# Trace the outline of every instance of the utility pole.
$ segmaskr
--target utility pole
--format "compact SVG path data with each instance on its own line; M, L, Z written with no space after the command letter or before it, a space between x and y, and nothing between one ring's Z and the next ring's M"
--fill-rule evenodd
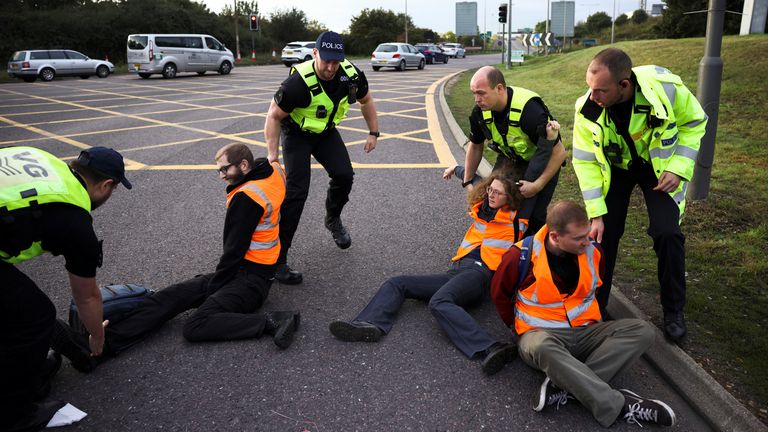
M512 35L511 37L512 31L511 32L512 24L511 20L512 16L512 0L508 0L508 16L507 20L508 24L507 39L507 62L508 68L511 67L511 47Z
M693 200L699 200L706 199L708 195L715 147L719 108L719 103L723 66L723 62L720 56L721 50L726 0L709 0L705 52L699 66L697 98L708 117L705 134L701 141L693 177L688 190L688 196Z
M545 26L545 36L549 31L550 9L550 0L547 0L547 8ZM545 56L547 56L549 50L545 48ZM534 31L535 33L535 28Z
M238 11L237 0L234 0L234 14L235 28L237 59L238 63L241 60L239 40L238 17Z
M404 19L405 23L405 43L408 43L408 21L407 4L407 0L405 0L405 15Z
M611 29L611 44L615 43L614 42L614 34L616 15L616 0L614 0L613 3L613 15Z

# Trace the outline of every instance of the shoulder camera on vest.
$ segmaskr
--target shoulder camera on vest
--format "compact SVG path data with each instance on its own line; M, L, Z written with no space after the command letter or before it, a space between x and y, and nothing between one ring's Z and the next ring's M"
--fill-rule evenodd
M350 82L349 84L348 99L348 104L352 104L356 103L357 99L356 95L358 88L358 84L355 82Z
M609 161L613 164L621 164L623 159L621 154L623 153L621 148L617 142L609 142L609 144L604 147L604 152Z
M317 107L315 117L321 119L326 117L327 115L327 109L322 105L321 105Z

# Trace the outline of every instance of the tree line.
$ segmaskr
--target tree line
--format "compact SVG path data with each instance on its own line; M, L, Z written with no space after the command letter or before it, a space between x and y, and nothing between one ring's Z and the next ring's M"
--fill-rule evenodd
M139 33L205 33L216 37L236 54L235 35L236 15L241 51L246 57L253 46L258 53L279 52L286 43L297 40L315 40L319 33L329 29L317 20L310 20L303 11L295 9L277 11L267 16L261 16L257 0L238 1L236 11L229 5L219 13L211 12L205 5L189 0L0 0L0 55L7 59L17 50L28 49L62 48L73 49L95 58L109 57L114 62L125 63L127 35ZM380 42L404 41L406 23L409 43L451 41L470 45L472 36L458 38L451 32L441 35L430 29L415 26L410 17L383 8L363 9L359 14L352 17L347 34L343 34L349 55L369 55ZM688 14L684 12L707 10L708 0L666 0L666 8L662 16L650 29L635 33L636 38L674 38L704 36L706 27L706 13ZM593 37L611 26L611 18L604 12L597 12L575 27L576 37ZM641 23L648 19L646 11L638 10L630 18L623 15L616 19L616 26ZM739 33L740 15L726 14L725 34ZM251 12L260 15L260 31L250 32L248 18ZM740 12L745 0L726 0L727 10ZM544 21L536 25L536 31L544 31Z

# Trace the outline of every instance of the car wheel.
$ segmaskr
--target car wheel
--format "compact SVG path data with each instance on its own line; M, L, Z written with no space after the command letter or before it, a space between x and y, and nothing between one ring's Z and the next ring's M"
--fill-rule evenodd
M378 71L382 68L379 66L372 66L373 71Z
M96 70L96 75L100 78L104 78L108 77L109 73L109 68L105 65L100 65Z
M33 77L23 77L22 79L26 82L31 83L36 81L37 77L31 76Z
M406 62L404 59L400 61L398 68L398 70L403 71L407 70L406 69Z
M448 56L445 56L443 62L445 64L449 63L448 62Z
M177 68L175 64L171 63L167 63L163 68L162 74L164 78L169 79L171 79L175 77L177 72Z
M304 61L307 61L312 60L312 56L310 55L308 55L304 57Z
M83 79L89 79L90 77L90 75L80 75L80 78Z
M45 68L39 73L41 80L46 81L52 81L55 77L55 72L53 69L49 68Z
M205 75L206 71L198 71L197 74L201 76L204 75Z
M151 74L147 73L139 73L138 75L143 79L147 79L149 78Z
M419 63L418 68L419 70L424 69L425 65L425 60L423 59L421 59Z
M220 66L219 70L218 72L222 75L227 75L231 72L232 68L232 64L228 61L224 61Z

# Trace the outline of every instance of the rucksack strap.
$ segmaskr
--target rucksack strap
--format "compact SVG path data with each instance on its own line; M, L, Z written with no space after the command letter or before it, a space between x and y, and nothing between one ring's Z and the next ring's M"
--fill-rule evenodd
M520 249L521 250L519 259L518 268L518 278L516 286L514 291L517 292L520 288L523 282L527 275L530 265L531 257L532 253L531 248L534 238L533 236L529 236L523 239Z

